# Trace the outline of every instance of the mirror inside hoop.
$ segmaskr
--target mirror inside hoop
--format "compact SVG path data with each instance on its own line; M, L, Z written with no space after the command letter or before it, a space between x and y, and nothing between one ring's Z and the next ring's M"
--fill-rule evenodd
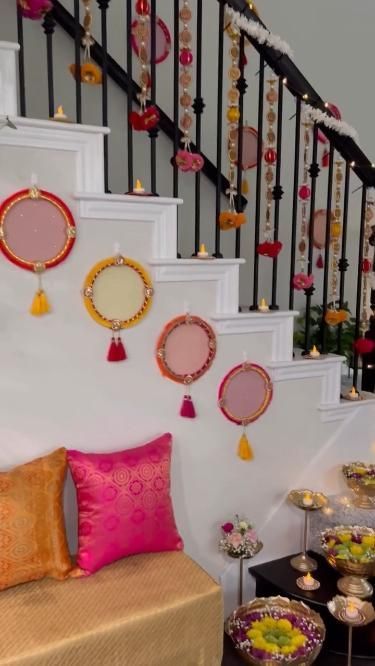
M168 335L165 342L164 350L165 354L164 359L166 364L171 372L177 377L182 379L188 375L194 376L202 370L210 359L210 341L206 331L199 325L195 323L188 324L184 323L174 328Z
M2 215L2 241L6 249L13 258L31 264L42 261L46 266L50 262L54 262L60 258L64 258L67 251L69 240L69 225L67 217L63 209L56 202L41 196L35 199L25 197L14 201Z
M107 267L99 273L94 281L93 286L92 302L99 315L105 319L110 320L128 321L140 312L144 306L145 298L145 285L141 275L133 268L127 265L113 265Z
M326 237L326 233L327 211L324 209L320 209L315 212L313 222L313 242L314 246L318 249L323 249L325 246ZM334 222L335 218L333 213L331 213L331 224Z
M164 61L168 57L171 47L171 38L168 27L162 19L156 16L155 31L155 63L158 64ZM139 50L140 40L137 34L139 25L138 20L134 20L132 26L132 48L137 57L139 57ZM145 41L145 46L147 54L147 62L150 63L151 41L151 37L149 33Z
M243 139L242 152L242 169L245 171L254 168L257 164L258 136L257 131L253 128L248 126L244 126L242 132ZM237 156L238 144L238 129L235 129L232 134L235 145L236 164L238 164Z
M234 369L223 382L222 389L220 393L220 406L225 415L231 420L237 423L250 422L260 416L267 408L271 398L270 381L266 373L256 367Z

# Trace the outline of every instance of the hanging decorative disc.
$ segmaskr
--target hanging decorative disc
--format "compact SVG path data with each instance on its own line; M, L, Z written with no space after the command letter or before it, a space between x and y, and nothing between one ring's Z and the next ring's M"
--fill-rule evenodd
M216 353L216 336L210 325L200 317L187 314L175 318L168 323L158 339L156 351L158 365L163 375L176 382L183 384L187 388L179 414L184 417L192 418L196 416L194 405L190 395L189 389L192 383L198 379L210 368Z
M242 131L243 140L242 153L242 170L246 171L254 168L257 164L258 134L256 130L252 127L245 125ZM234 147L236 165L238 165L237 151L238 149L238 128L232 131L231 138L235 144L235 149Z
M326 231L327 213L326 209L320 209L315 211L313 223L313 242L314 246L318 249L322 249L325 247L326 235ZM331 211L331 225L335 220L334 214Z
M169 55L171 48L171 36L168 28L164 21L160 17L156 17L156 31L155 29L156 44L155 63L158 64L164 61ZM134 20L132 24L132 49L138 58L140 54L140 43L139 24L138 20ZM150 63L151 39L150 31L149 30L145 42L145 47L147 55L147 62Z
M50 308L46 295L41 284L41 276L44 271L57 265L66 259L72 248L75 240L76 230L74 219L71 212L64 202L52 193L34 187L17 192L4 201L0 207L0 249L8 259L18 266L37 274L39 285L30 310L31 314L38 316L49 312Z
M273 391L271 379L266 371L259 365L246 362L234 367L224 378L219 388L218 403L221 410L228 420L243 427L243 432L239 442L238 451L239 457L244 460L250 460L253 456L246 434L246 427L261 416L266 410L271 402Z
M107 356L108 361L121 361L127 358L124 346L120 336L120 330L138 324L147 312L152 302L153 290L150 276L140 264L129 258L118 255L98 262L91 270L85 280L83 291L85 305L92 318L98 323L112 331L112 337Z

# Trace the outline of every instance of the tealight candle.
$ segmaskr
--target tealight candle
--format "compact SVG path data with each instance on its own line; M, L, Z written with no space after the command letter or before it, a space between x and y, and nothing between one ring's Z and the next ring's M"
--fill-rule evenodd
M302 504L306 507L311 507L313 504L313 496L311 492L305 492L302 499Z
M197 257L201 259L207 259L208 257L209 256L204 243L201 243L200 248L197 254Z
M346 397L350 400L359 400L360 396L358 392L355 388L354 386L353 386L350 391L347 395Z
M258 310L261 312L267 312L269 311L269 307L265 299L263 298L262 297L259 307L258 305Z
M138 178L136 181L136 184L133 190L133 193L136 194L144 194L145 192L145 190L140 180Z
M358 619L359 615L359 611L357 607L353 602L349 601L348 602L345 608L345 615L348 619L353 620L354 620Z
M310 350L309 355L312 358L318 358L320 357L320 353L316 346L314 345L313 344L313 348Z
M68 118L66 114L64 112L62 105L59 105L56 112L55 111L54 117L53 115L54 120L61 121L66 121Z
M311 588L315 586L315 580L309 571L304 577L303 575L303 582L305 586Z

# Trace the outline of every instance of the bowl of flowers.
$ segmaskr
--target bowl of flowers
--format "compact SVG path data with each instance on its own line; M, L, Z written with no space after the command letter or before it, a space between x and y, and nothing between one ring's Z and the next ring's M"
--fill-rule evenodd
M304 665L308 666L314 662L321 650L325 635L325 627L320 615L301 602L278 596L266 598L258 598L234 611L226 623L226 630L245 662L255 666Z
M328 528L321 533L321 545L329 564L337 570L343 577L338 582L338 588L344 594L361 598L366 598L372 595L373 589L367 578L375 576L375 530L371 528L362 526L348 526L341 525L334 527Z
M342 470L348 486L356 495L355 505L359 508L368 509L375 509L375 464L368 464L361 462L353 462L343 465Z
M230 557L238 559L239 558L247 559L251 558L259 552L263 548L263 544L258 538L257 534L252 524L248 521L244 519L240 519L237 514L233 522L226 522L221 526L222 536L219 542L219 549L227 553Z

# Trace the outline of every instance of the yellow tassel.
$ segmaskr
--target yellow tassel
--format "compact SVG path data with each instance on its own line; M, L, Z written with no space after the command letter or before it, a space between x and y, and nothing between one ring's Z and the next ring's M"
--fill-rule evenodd
M247 195L249 192L249 186L248 182L246 178L242 179L241 192L243 195Z
M50 305L47 298L46 293L42 290L38 290L35 294L30 309L30 314L34 316L41 316L50 312Z
M238 455L242 460L249 461L253 459L254 457L253 451L248 440L247 436L245 432L243 432L239 441L238 448Z

